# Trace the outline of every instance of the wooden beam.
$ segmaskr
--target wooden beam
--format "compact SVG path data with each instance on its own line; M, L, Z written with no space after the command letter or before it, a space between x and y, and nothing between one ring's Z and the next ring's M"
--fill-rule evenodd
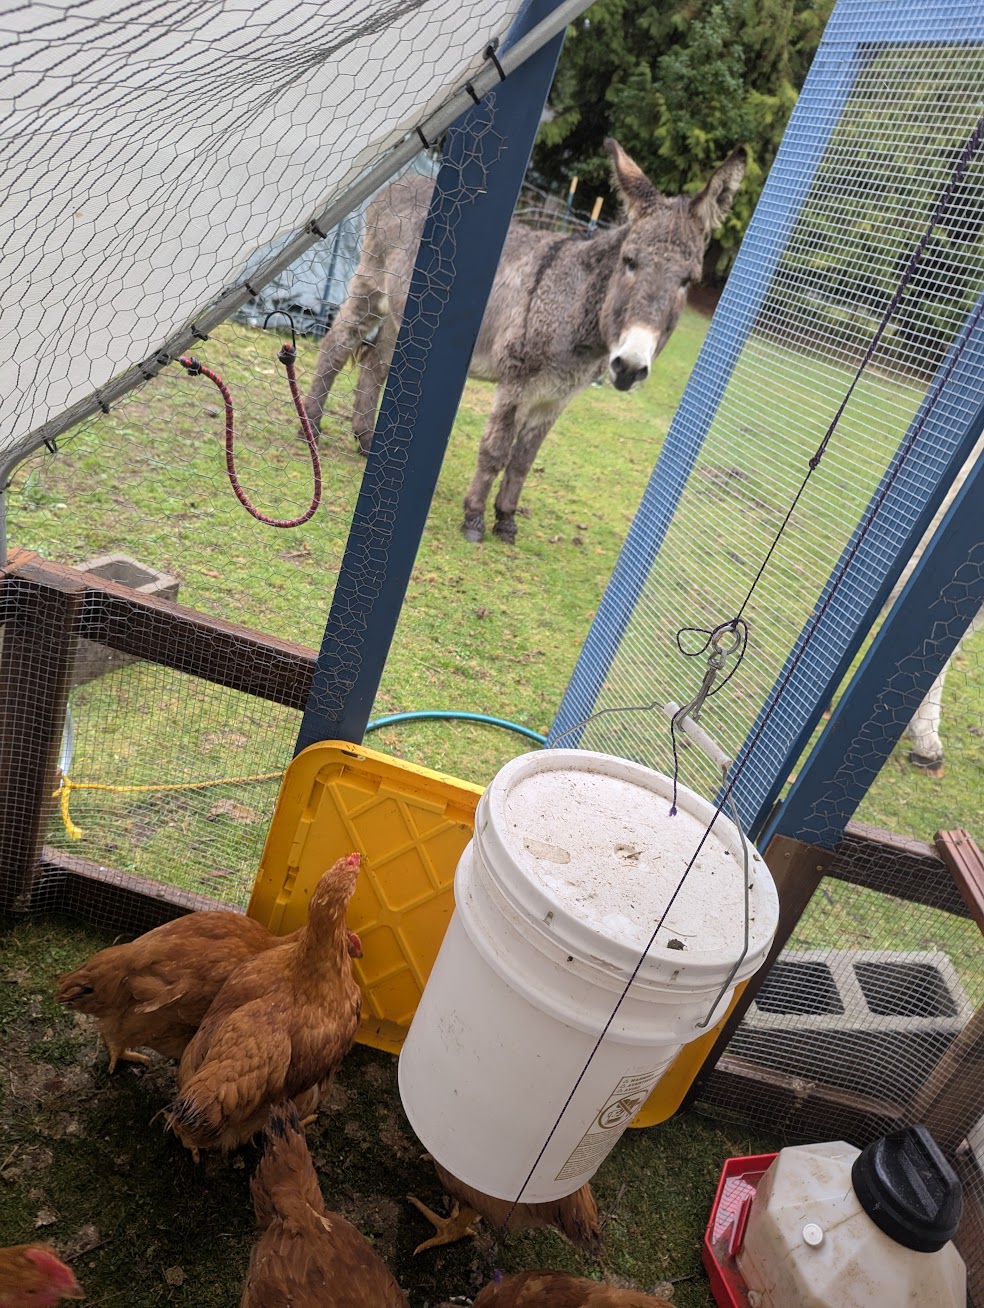
M30 907L33 911L61 912L111 930L123 930L135 936L192 911L211 909L235 910L236 906L118 870L46 845L42 850L40 873L35 880Z
M80 587L84 605L79 636L220 685L300 710L307 702L316 662L316 651L199 612L168 600L142 594L128 587L61 565L30 558L7 575L38 587Z
M2 595L3 641L0 653L0 911L21 911L28 908L57 781L57 766L82 616L85 587L74 577L31 577L5 574Z
M984 1006L974 1015L956 1038L949 1046L912 1100L910 1114L913 1120L925 1123L942 1149L950 1155L962 1143L972 1128L984 1115Z
M779 921L773 944L762 967L751 977L738 1001L728 1017L684 1100L685 1107L701 1096L711 1073L726 1049L734 1033L764 982L770 969L791 935L823 876L828 874L833 858L830 852L786 836L775 836L763 855L775 882L779 897Z
M968 911L980 930L984 934L984 855L970 834L962 829L936 832L935 847L940 857L949 870Z
M772 1069L766 1069L748 1060L725 1053L705 1083L701 1098L703 1103L733 1110L791 1140L808 1141L844 1140L860 1148L880 1135L905 1125L908 1120L898 1104L827 1086Z
M837 845L829 875L836 879L911 902L946 911L962 917L970 916L968 908L950 876L946 875L940 855L934 846L925 842L901 837L884 830L852 822L847 825L842 841Z

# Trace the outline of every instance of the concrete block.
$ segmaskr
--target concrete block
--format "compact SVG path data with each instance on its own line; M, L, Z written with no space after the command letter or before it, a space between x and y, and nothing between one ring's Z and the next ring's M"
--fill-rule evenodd
M77 571L122 584L142 594L176 601L180 584L177 578L153 569L122 553L114 553L96 557L77 566ZM134 661L134 656L83 638L79 643L72 686L85 684Z
M781 954L729 1046L729 1052L765 1066L834 1087L903 1103L919 1088L936 1062L973 1014L973 1008L947 955L941 951L789 950Z

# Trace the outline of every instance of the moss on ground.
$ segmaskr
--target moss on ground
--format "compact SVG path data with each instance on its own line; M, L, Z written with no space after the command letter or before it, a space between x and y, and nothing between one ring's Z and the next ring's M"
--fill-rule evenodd
M174 1065L159 1059L148 1069L124 1065L110 1078L90 1020L63 1012L50 999L55 978L110 942L108 935L61 918L35 917L0 922L0 1022L5 1032L0 1098L0 1227L3 1244L46 1238L71 1260L92 1308L185 1304L203 1308L236 1308L254 1234L248 1184L257 1153L249 1148L226 1160L207 1158L199 1166L153 1119L173 1093ZM414 1246L431 1233L405 1197L412 1192L436 1209L446 1202L401 1109L393 1057L358 1045L342 1066L336 1089L307 1135L327 1202L361 1228L404 1286L415 1308L474 1290L493 1265L507 1271L545 1265L649 1288L669 1280L679 1308L704 1308L712 1302L700 1262L701 1238L722 1162L730 1155L765 1151L778 1145L725 1118L689 1111L654 1129L628 1132L596 1177L595 1189L606 1220L604 1260L592 1266L558 1235L542 1231L504 1239L494 1251L489 1236L413 1256Z

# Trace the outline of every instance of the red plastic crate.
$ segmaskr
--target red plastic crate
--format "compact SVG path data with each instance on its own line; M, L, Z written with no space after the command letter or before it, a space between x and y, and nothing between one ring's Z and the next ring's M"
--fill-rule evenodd
M749 1308L747 1289L734 1259L741 1247L752 1200L759 1182L778 1154L770 1153L728 1159L724 1164L704 1238L702 1259L711 1283L712 1293L718 1308Z

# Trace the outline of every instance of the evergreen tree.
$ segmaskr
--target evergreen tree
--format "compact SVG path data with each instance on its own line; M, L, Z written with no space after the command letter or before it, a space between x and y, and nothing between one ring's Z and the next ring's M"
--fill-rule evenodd
M608 159L601 145L606 134L618 139L658 187L669 194L697 192L713 169L740 143L748 147L750 164L745 183L709 257L704 273L720 277L730 267L835 0L598 0L568 33L550 100L551 118L542 126L534 152L534 166L544 181L564 190L573 174L580 178L581 193L610 194Z

